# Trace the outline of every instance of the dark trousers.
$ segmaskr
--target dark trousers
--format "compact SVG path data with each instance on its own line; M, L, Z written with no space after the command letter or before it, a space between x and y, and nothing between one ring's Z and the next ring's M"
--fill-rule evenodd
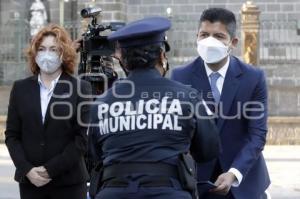
M203 199L235 199L233 195L232 195L230 191L227 195L223 196L224 195L219 195L210 193L206 193L200 198Z
M66 186L56 187L52 186L54 185L49 184L42 187L37 187L32 184L19 184L20 191L20 195L21 199L73 199L86 199L87 195L87 188L86 183L83 183L79 184Z
M172 179L171 182L172 186L150 187L144 187L140 184L138 180L136 181L128 181L128 185L125 187L107 187L103 186L96 196L96 199L192 199L191 195L188 191L183 190L178 180Z
M215 194L207 193L201 197L199 198L202 199L235 199L235 198L231 193L230 191L226 196L223 196ZM260 197L254 199L267 199L267 196L264 192Z

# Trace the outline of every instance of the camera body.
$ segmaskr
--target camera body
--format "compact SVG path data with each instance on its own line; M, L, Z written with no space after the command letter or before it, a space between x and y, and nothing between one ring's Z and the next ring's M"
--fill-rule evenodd
M124 26L126 23L117 22L113 22L107 25L97 23L97 16L102 12L101 8L86 8L81 11L81 16L84 18L92 18L91 22L88 26L87 31L82 35L83 37L81 45L80 60L80 64L78 70L78 74L84 79L90 82L93 90L93 94L100 94L104 92L105 88L104 84L109 87L118 77L116 72L112 69L113 63L112 55L113 55L115 51L115 43L108 40L106 36L102 35L103 32L108 30L111 31L115 31Z

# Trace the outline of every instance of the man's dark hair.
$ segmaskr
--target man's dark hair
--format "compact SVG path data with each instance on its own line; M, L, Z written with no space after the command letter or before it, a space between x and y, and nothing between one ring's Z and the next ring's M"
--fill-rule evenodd
M202 14L200 18L200 22L199 27L200 27L202 22L207 21L211 22L212 23L216 22L220 22L225 25L228 32L231 37L232 38L236 36L236 27L237 27L236 23L236 19L234 14L230 11L226 9L222 8L208 8L210 9L206 9Z
M136 47L124 48L121 49L122 56L122 60L123 64L126 68L126 69L131 70L138 68L145 68L154 67L159 60L160 58L160 54L162 51L162 46L158 44L155 45L139 46Z

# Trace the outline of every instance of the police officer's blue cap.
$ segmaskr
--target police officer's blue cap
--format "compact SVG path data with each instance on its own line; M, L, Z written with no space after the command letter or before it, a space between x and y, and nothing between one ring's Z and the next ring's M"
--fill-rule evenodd
M166 44L166 49L168 52L169 46L166 41L166 38L165 31L171 28L171 23L167 18L161 17L148 17L150 18L146 18L132 22L108 36L108 40L114 41L118 41L120 45L121 48L126 48L136 46L141 46L153 44L164 43Z

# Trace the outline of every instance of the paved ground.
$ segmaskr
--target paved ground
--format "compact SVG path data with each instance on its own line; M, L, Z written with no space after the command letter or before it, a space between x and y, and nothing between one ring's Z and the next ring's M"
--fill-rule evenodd
M270 188L270 192L273 199L300 199L300 146L266 146L264 153L265 157L267 161L267 165L270 173L272 183Z
M300 146L267 146L264 152L266 158L269 171L271 176L272 184L269 191L273 199L300 199ZM0 199L19 199L18 188L17 183L13 182L13 177L14 167L10 159L7 151L5 145L0 144Z

